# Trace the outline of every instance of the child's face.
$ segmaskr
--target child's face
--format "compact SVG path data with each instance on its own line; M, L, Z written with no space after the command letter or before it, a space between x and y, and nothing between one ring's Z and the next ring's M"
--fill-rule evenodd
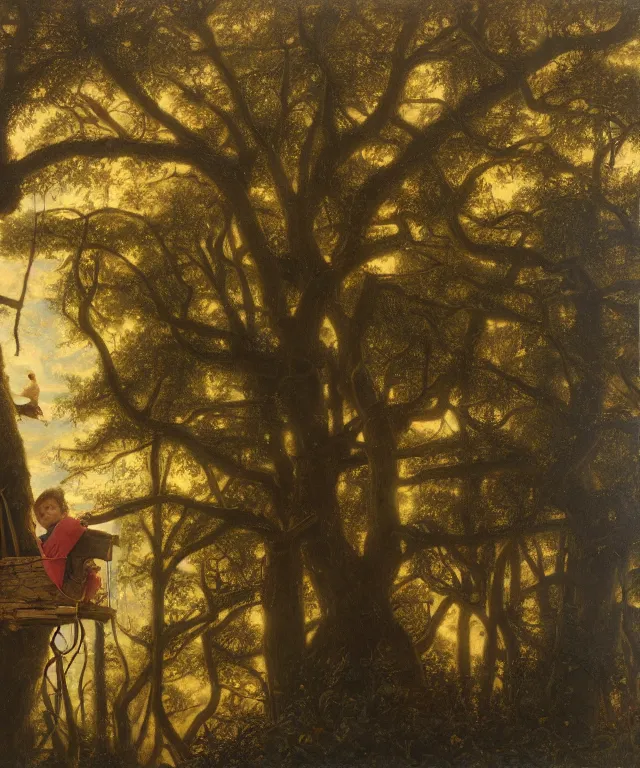
M48 498L41 502L34 511L37 522L43 527L47 529L59 522L65 515L57 501L53 498Z

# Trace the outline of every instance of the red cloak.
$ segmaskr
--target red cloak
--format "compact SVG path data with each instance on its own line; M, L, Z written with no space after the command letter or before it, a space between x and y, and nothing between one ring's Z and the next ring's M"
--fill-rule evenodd
M43 564L45 571L51 580L64 593L63 587L67 557L87 530L77 519L66 515L56 524L52 533L44 543L38 542L43 558ZM83 600L88 601L95 595L101 585L101 578L95 573L89 572L86 579Z

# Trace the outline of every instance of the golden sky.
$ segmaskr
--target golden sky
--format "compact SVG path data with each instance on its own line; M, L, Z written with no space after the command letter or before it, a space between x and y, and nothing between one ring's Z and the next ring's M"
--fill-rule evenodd
M40 404L49 425L29 419L22 419L18 424L27 454L34 496L45 488L60 482L66 474L56 465L53 451L57 446L72 446L76 429L67 419L53 419L55 399L69 391L64 377L68 372L77 375L90 373L95 364L95 356L87 345L73 348L61 345L63 338L62 322L49 307L47 299L51 296L54 272L59 265L56 261L40 259L34 263L20 327L21 354L16 357L13 335L14 312L0 316L0 337L11 390L17 396L28 383L27 372L34 371L41 389ZM17 298L21 291L25 261L0 257L0 284L4 295ZM91 507L91 500L83 497L78 487L72 484L65 487L66 495L73 509L87 509Z

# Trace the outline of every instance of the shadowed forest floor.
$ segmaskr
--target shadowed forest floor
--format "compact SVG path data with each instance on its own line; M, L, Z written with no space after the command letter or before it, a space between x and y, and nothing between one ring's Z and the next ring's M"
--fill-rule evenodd
M266 727L262 719L246 719L235 739L217 741L213 733L199 743L201 754L191 760L179 763L177 768L288 768L307 765L311 768L616 768L631 768L640 764L639 733L615 727L581 741L541 725L535 727L530 723L515 724L497 716L473 723L428 716L410 718L410 710L404 710L405 717L383 721L362 716L345 717L332 734L317 727L302 730L300 721L285 717L278 727ZM139 768L138 764L129 762L113 755L101 755L89 750L80 761L79 768ZM38 768L69 768L66 763L46 760ZM415 726L420 727L423 737L417 737Z

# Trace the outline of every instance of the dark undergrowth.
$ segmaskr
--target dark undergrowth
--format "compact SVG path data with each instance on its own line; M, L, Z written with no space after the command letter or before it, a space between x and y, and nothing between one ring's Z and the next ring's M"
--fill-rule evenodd
M200 754L180 768L230 768L315 766L319 768L428 768L632 768L640 765L640 729L629 721L616 723L608 729L587 738L571 735L570 724L542 716L538 696L539 676L520 681L519 690L527 691L518 704L507 706L499 698L485 714L479 714L477 706L463 702L457 677L436 662L426 671L427 679L424 690L411 692L395 683L379 669L358 692L339 693L337 687L302 691L299 700L290 706L276 725L268 725L261 716L247 716L230 727L210 731L196 744Z
M179 768L292 768L303 765L318 768L538 768L640 768L640 726L628 718L613 721L609 727L585 739L572 735L570 724L540 715L540 676L531 675L520 681L519 690L527 693L508 707L499 697L485 713L479 713L474 690L470 703L463 700L457 677L434 661L423 689L411 691L399 685L383 670L368 670L371 674L348 677L342 669L340 685L329 675L320 675L316 687L301 688L299 696L283 713L277 725L272 725L264 715L253 713L220 718L205 731L193 747L194 758L180 764ZM137 764L110 754L99 753L87 742L77 768L138 768ZM69 768L69 762L51 759L38 764L38 768Z
M183 764L180 768L219 768L313 766L320 768L360 768L366 766L385 768L446 768L608 768L640 766L640 733L635 733L635 748L630 734L614 729L583 740L573 738L561 730L525 722L515 723L498 715L481 719L451 720L427 713L421 713L412 707L399 707L386 718L371 717L356 707L346 709L335 729L329 729L302 716L285 718L275 727L267 727L258 719L245 718L234 739L221 739L211 733L199 743L201 755Z
M632 746L629 733L613 730L598 735L589 740L578 742L560 730L513 723L498 717L470 722L443 722L441 718L425 715L418 717L412 708L396 710L397 717L381 722L358 713L346 714L336 730L328 731L301 718L286 717L277 727L268 726L262 718L247 717L238 723L235 738L218 738L212 733L199 741L197 757L180 764L179 768L292 768L297 765L318 768L634 768L640 765L640 734L636 733L636 748ZM136 764L115 755L84 752L76 768L141 768ZM50 759L38 764L38 768L70 768L69 761Z

